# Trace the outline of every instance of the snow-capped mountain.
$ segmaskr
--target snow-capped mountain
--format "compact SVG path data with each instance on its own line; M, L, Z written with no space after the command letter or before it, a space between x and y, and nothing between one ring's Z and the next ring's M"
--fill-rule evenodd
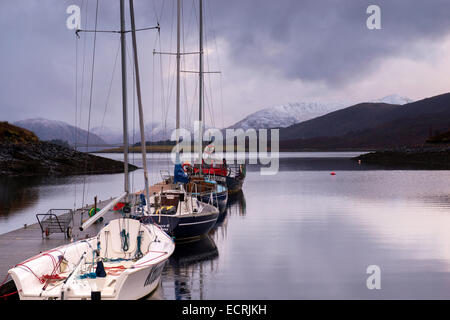
M91 129L91 131L105 141L106 143L111 144L119 144L123 143L123 134L120 128L104 127L106 126L102 127L98 126L100 127L95 127Z
M74 146L76 140L78 145L87 143L87 131L74 126L62 121L51 120L40 118L35 118L14 122L13 124L31 131L37 135L40 140L47 141L59 139L57 140L67 141L70 145ZM89 138L89 145L104 145L107 143L94 133L90 131Z
M339 103L330 103L301 102L297 103L291 103L267 108L251 114L242 120L229 127L234 129L241 128L245 130L250 128L259 129L264 129L282 127L287 127L291 125L311 119L348 106L347 104Z
M401 96L397 94L394 94L387 96L380 99L376 99L369 102L380 103L384 103L393 104L402 105L413 102L414 101L406 97Z
M328 113L348 107L357 103L348 103L344 102L330 103L304 102L298 102L296 103L290 103L267 108L251 114L242 120L229 127L229 128L234 129L241 128L245 130L252 128L256 129L283 128L324 115ZM401 105L412 102L412 100L408 98L394 94L368 102L396 104Z
M172 133L176 127L174 123L166 122L168 123L158 122L151 122L144 125L146 141L150 141L154 142L159 141L170 140ZM110 144L119 144L123 143L123 134L120 127L116 128L104 127L96 127L91 130L103 139ZM129 130L129 141L131 144L140 142L140 136L139 127L136 127L133 134L133 130ZM192 131L190 132L194 133L193 126L185 129Z

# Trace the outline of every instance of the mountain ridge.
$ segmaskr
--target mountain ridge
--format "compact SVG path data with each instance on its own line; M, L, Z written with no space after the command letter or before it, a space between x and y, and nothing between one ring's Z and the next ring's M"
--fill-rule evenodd
M428 98L400 106L381 103L363 103L330 113L326 115L285 128L280 130L280 147L288 149L311 148L378 148L417 145L424 144L427 138L435 131L444 131L450 129L450 92Z
M253 113L247 116L243 119L228 127L230 129L234 129L241 128L245 130L252 128L256 130L260 129L283 128L299 123L310 120L323 115L354 105L356 103L342 102L331 102L327 103L313 102L294 102L281 105L278 105L266 108ZM386 103L398 105L401 105L412 102L413 100L396 94L392 94L381 98L369 101L367 102L382 103Z
M15 125L33 132L40 140L45 141L58 140L67 141L71 146L80 145L85 145L87 141L88 131L59 120L52 120L41 118L28 118L30 119L20 120L13 123ZM105 145L107 143L93 132L89 132L89 145Z

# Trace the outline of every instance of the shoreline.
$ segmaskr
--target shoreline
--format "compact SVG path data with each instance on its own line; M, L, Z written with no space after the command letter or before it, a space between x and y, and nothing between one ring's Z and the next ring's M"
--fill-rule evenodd
M351 159L356 161L360 161L364 163L381 165L392 168L406 168L417 169L440 170L450 170L450 146L444 147L432 147L410 148L400 148L388 150L381 150L360 155Z
M124 162L107 158L66 148L61 146L46 142L39 141L34 143L0 143L0 177L27 176L64 176L120 173L124 173ZM129 171L133 171L139 168L129 163L128 167Z
M372 152L376 150L373 148L331 148L323 149L309 148L297 149L281 149L278 151L279 153L298 152ZM147 146L146 153L171 153L174 146ZM123 153L123 148L111 148L95 151L89 152L95 154L110 153ZM141 153L140 147L130 147L128 153ZM244 150L235 150L231 152L237 153L244 152L248 152L248 149ZM269 147L266 152L272 152ZM227 152L225 147L222 152Z

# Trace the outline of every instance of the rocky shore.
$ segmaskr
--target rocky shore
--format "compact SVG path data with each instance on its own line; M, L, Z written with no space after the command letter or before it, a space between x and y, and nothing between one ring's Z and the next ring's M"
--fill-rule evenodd
M361 160L362 163L377 164L392 168L412 169L443 170L450 170L450 146L445 146L441 147L408 148L402 148L391 150L378 151L364 154L352 159L354 160Z
M101 157L86 153L80 152L44 141L29 143L22 143L0 142L0 176L26 176L49 175L72 175L95 174L120 173L124 171L124 167L123 162ZM137 170L136 166L129 164L129 171Z

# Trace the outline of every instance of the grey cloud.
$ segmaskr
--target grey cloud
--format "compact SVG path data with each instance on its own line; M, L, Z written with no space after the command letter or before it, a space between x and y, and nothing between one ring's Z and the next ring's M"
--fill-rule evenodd
M248 0L239 2L221 1L214 1L216 16L219 25L218 32L232 43L234 63L249 66L267 66L282 72L285 76L310 81L325 81L333 86L350 82L372 70L378 62L389 56L415 54L409 51L413 43L424 38L434 40L447 35L450 30L450 4L447 0L426 1L398 0L358 1L354 0L332 1L295 0L273 1ZM381 6L382 30L368 30L366 26L366 9L371 3ZM268 55L270 46L282 45L284 50L277 56Z
M426 1L418 0L340 0L276 0L205 0L206 12L205 21L207 36L212 37L211 28L213 24L215 36L225 38L231 46L231 57L221 57L237 69L244 67L258 74L263 70L276 72L289 79L300 79L306 82L324 81L333 89L349 84L368 75L385 59L392 56L411 56L419 59L427 53L427 47L418 52L413 45L420 40L438 41L450 32L450 2L443 0ZM83 0L10 0L0 2L0 36L1 40L0 61L2 76L0 80L0 118L12 121L39 116L71 122L75 112L75 35L65 27L67 7L72 4L82 5ZM98 37L93 104L93 117L98 125L103 113L118 41L117 35L102 34ZM146 27L156 24L156 17L160 18L162 42L166 50L174 49L174 1L162 0L135 0L137 27ZM145 99L148 104L151 100L152 72L152 52L155 42L154 31L138 34ZM118 1L100 0L99 27L105 29L117 29L119 25ZM87 42L83 106L85 113L87 105L92 48L92 34L83 34L79 44L79 72L81 73L81 51L85 38ZM121 69L117 69L112 93L109 119L119 125L120 104L121 98L119 78ZM371 31L366 28L366 9L369 4L378 4L382 11L382 30ZM198 2L184 0L185 13L194 16L193 9ZM89 2L89 28L93 26L95 0ZM194 20L190 29L197 27ZM230 106L241 110L243 106Z

